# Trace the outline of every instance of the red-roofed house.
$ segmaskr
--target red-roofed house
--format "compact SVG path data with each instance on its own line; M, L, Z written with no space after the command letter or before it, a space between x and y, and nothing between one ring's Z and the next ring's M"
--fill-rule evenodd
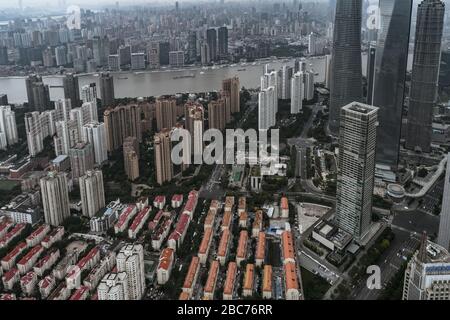
M89 288L86 286L81 286L80 288L76 290L72 296L71 296L69 300L86 300L89 294Z
M128 235L130 239L135 239L137 235L144 225L150 214L150 207L146 207L137 214L130 227L128 230Z
M26 295L31 295L33 292L38 280L36 273L32 271L30 271L24 275L20 280L20 285L23 293L28 294Z
M28 247L32 247L36 245L41 242L44 238L50 231L50 226L46 224L44 224L40 226L27 237L26 240Z
M16 245L16 247L12 250L5 256L2 258L1 263L2 268L6 271L6 270L10 270L15 264L17 258L27 247L27 246L25 242L20 242L20 243Z
M171 248L165 248L161 253L159 260L159 263L157 269L157 281L160 285L164 284L169 280L173 265L174 259L174 250Z
M20 274L17 268L13 268L11 269L3 275L2 280L4 287L7 290L12 290L14 285L20 278Z
M187 232L191 218L188 214L187 214L182 213L180 217L177 224L175 229L170 235L168 241L168 245L169 247L174 249L175 250L180 247L184 240L184 238Z
M181 207L183 200L183 195L181 194L174 194L171 200L171 204L172 208L177 208Z
M134 216L137 212L137 209L135 205L128 205L128 206L124 208L119 216L118 220L114 226L115 234L125 231L129 222Z
M17 267L19 271L22 275L26 273L31 269L38 259L44 250L44 248L40 245L38 245L34 247L17 263Z
M155 197L153 203L154 207L161 209L163 209L165 205L166 201L166 197L163 195L159 195Z

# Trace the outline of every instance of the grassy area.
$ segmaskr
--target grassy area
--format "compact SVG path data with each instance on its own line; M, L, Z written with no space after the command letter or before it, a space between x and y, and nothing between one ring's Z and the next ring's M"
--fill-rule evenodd
M301 274L304 294L306 300L321 300L327 291L329 290L330 286L327 281L319 276L314 274L302 267L301 268Z

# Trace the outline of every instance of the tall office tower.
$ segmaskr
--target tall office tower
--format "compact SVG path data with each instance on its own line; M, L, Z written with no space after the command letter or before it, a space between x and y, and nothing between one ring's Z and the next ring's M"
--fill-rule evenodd
M100 282L97 288L98 300L129 300L128 295L128 280L126 272L120 272L118 273L107 273Z
M73 74L66 74L63 80L64 96L66 99L70 99L73 107L76 107L80 105L80 100L79 89L78 78Z
M104 123L100 123L96 121L93 121L88 123L83 126L82 141L87 142L93 145L94 151L94 158L95 164L100 165L108 160L107 149L107 144L105 124Z
M83 215L88 217L92 217L101 209L105 207L105 195L103 181L103 175L101 170L89 170L84 175L80 177L79 181L81 202L82 204L82 211Z
M16 120L14 111L12 111L10 106L0 106L0 134L4 134L6 145L10 146L11 145L18 143L18 134Z
M308 52L310 55L314 55L318 54L316 52L317 39L314 33L315 32L311 32L308 37Z
M208 45L210 52L210 57L211 61L216 61L217 59L217 34L216 29L212 28L211 29L207 29L206 34L206 41Z
M128 244L122 247L116 257L117 269L118 272L124 272L127 274L128 282L128 298L131 300L140 300L142 297L145 290L145 280L144 257L144 250L142 245L138 244Z
M188 35L188 59L190 63L192 63L196 62L197 58L197 48L196 50L197 42L197 36L195 31L190 31Z
M340 109L344 106L355 101L362 101L362 68L361 45L361 26L362 0L337 0L336 7L333 42L332 55L332 79L330 87L330 114L329 127L332 134L338 136Z
M28 101L29 109L39 111L43 111L50 106L50 102L49 89L48 85L44 85L40 76L35 75L31 75L26 78L26 86Z
M131 69L134 70L144 70L146 66L145 63L145 53L143 52L140 52L136 53L132 53L131 56Z
M158 184L162 185L164 182L171 181L173 176L173 164L171 158L171 130L167 129L164 129L154 135L154 142L156 173L156 179Z
M431 146L432 126L433 118L433 108L437 102L437 92L441 53L441 45L443 30L445 7L444 1L436 0L424 0L418 6L416 26L414 55L409 103L406 145L406 149L418 150L425 152L431 152Z
M114 105L115 94L114 93L114 81L112 76L108 73L102 73L100 77L100 86L102 105L103 108L109 107Z
M375 159L377 124L377 116L378 108L357 102L353 102L345 106L341 109L339 134L339 161L337 183L337 193L336 220L338 227L351 234L356 241L361 241L363 237L367 234L370 228L372 211L372 202L374 183Z
M200 55L201 57L201 61L202 65L206 65L210 63L211 61L211 53L209 45L205 42L204 41L201 45Z
M397 167L400 147L400 143L402 120L402 112L404 100L405 81L407 66L412 4L412 0L399 1L385 0L380 0L380 11L381 17L379 33L375 56L375 65L374 84L372 98L372 103L379 108L379 119L377 151L377 163L394 169Z
M175 126L177 118L176 99L172 98L159 98L156 102L156 118L157 130L159 131L165 128L170 129Z
M121 70L120 65L120 59L118 54L110 54L108 57L108 70L111 71L119 71Z
M290 99L291 95L291 80L293 73L293 68L289 66L284 65L281 70L281 74L280 72L281 78L281 99L285 100Z
M367 63L366 72L367 92L366 103L370 105L372 105L373 94L375 75L375 69L376 47L376 42L371 42L368 51Z
M44 149L43 141L44 137L42 131L41 121L39 112L35 111L30 113L26 113L24 117L25 121L25 125L27 140L28 149L30 156L34 157Z
M240 112L240 81L238 76L231 78L223 80L222 85L222 89L230 98L230 102L231 114Z
M124 141L123 146L124 164L124 168L128 178L131 182L139 178L139 143L135 137L127 137Z
M131 46L127 45L127 46L120 45L118 49L119 60L120 66L129 65L131 64L131 60L132 50Z
M303 84L303 78L301 72L296 72L293 76L291 80L291 114L297 114L302 110L303 98L304 89Z
M228 54L228 30L226 26L224 26L218 28L218 52L220 57L222 58L226 58Z
M151 69L157 69L160 67L159 52L159 43L157 42L151 42L148 47L147 50L147 57L150 70Z
M70 148L74 147L80 140L80 134L79 129L77 123L73 120L67 121L56 121L55 126L56 135L53 137L54 141L55 153L57 156L62 155L69 155Z
M45 223L55 226L61 225L66 218L70 216L69 201L69 195L67 179L65 174L54 171L51 171L44 177L40 179L41 196L44 212L44 217Z
M93 56L97 66L106 66L108 62L108 56L110 52L109 43L109 39L105 36L103 37L94 37L92 45L93 49Z
M450 247L450 152L447 156L447 167L444 187L442 207L440 217L439 230L438 234L437 243L443 247L448 251Z
M97 102L97 90L96 83L91 83L88 85L84 85L81 90L81 96L82 102Z
M169 59L170 43L168 42L160 42L159 45L159 52L158 50L159 56L159 64L162 65L169 65Z
M269 87L259 92L258 103L258 130L267 130L276 124L276 119L275 100L277 99L277 95L274 86Z
M403 291L403 300L450 300L450 255L446 249L432 242L427 240L427 235L423 233L420 247L408 263L405 273Z
M71 166L72 174L72 178L76 182L78 182L78 179L85 174L88 170L92 170L94 167L94 158L93 145L89 143L83 142L78 142L74 147L69 150L69 154Z
M213 129L224 130L226 125L226 108L225 103L226 103L225 99L221 98L221 99L215 101L211 101L208 105L208 117L209 129Z

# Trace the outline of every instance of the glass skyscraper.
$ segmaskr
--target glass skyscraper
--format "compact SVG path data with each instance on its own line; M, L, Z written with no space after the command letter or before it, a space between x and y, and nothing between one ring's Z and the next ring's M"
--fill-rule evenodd
M408 126L406 142L406 148L409 149L419 150L423 152L430 152L431 148L432 123L433 109L437 100L437 90L441 53L441 43L443 31L445 4L439 0L424 0L419 4L417 16L413 66L411 84L410 101L408 113Z
M329 127L332 134L337 136L339 128L339 123L340 109L349 103L362 100L362 69L361 46L361 30L362 0L337 0L336 5L335 21L333 41L332 58L332 75L330 93L330 120Z
M380 11L381 17L379 34L377 44L375 64L375 75L372 104L379 108L379 119L377 153L377 163L383 164L393 168L397 167L399 154L402 119L402 112L404 100L405 80L407 67L412 4L413 0L404 0L400 1L392 0L380 0Z

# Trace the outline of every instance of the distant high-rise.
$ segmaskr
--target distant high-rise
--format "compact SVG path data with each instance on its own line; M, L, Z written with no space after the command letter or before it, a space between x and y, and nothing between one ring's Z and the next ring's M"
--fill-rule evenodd
M0 49L0 65L5 65L9 64L8 55L8 50L6 46L1 46Z
M414 55L409 103L406 148L427 152L431 152L431 144L433 113L433 108L436 104L437 100L437 92L441 53L441 44L443 31L445 8L444 2L437 0L424 0L418 5L416 28Z
M63 79L64 96L66 99L70 99L73 107L78 107L80 104L79 86L78 82L78 78L73 74L67 74Z
M15 115L15 112L11 110L11 106L0 106L0 134L4 141L2 141L2 147L9 146L18 143L18 134Z
M44 219L46 223L55 226L59 226L66 218L70 216L68 187L66 174L53 171L48 173L45 177L41 178L40 183L44 213Z
M173 98L161 98L156 100L156 118L157 130L159 131L165 128L170 129L175 126L177 118L176 104L176 100Z
M94 166L94 153L92 144L83 142L78 142L74 147L69 150L70 161L71 163L72 177L76 183L78 179L85 174L88 170L92 170Z
M450 254L446 249L438 245L427 240L427 235L423 233L420 247L408 263L404 276L403 295L403 300L450 300Z
M356 241L360 241L368 232L371 224L372 208L372 201L374 185L376 141L377 127L377 116L378 108L357 102L353 102L341 108L339 135L339 155L337 181L337 189L336 222L339 227L352 235Z
M144 249L142 245L138 244L127 244L121 248L116 258L118 272L124 272L127 274L128 282L128 298L131 300L140 300L144 294L145 288L145 279L144 256Z
M194 63L197 59L197 48L196 50L197 44L197 36L195 31L190 31L188 37L188 59L190 63Z
M173 177L173 164L171 158L171 130L167 129L162 129L159 133L155 134L154 139L155 164L156 170L156 179L157 183L161 185L165 182L171 181Z
M35 111L30 113L26 113L24 118L25 120L25 126L27 139L28 149L30 156L35 156L41 152L44 148L43 142L44 138L41 122L40 116L39 112Z
M234 77L227 79L223 80L222 85L222 89L230 98L230 103L231 113L236 113L240 112L240 81L238 77Z
M108 73L102 73L100 79L100 87L102 103L103 108L109 107L114 105L115 94L114 93L114 81L112 76Z
M208 45L210 51L210 55L211 61L216 61L217 59L217 33L216 29L212 28L211 29L207 29L206 34L206 41Z
M276 124L276 105L277 95L275 87L271 86L259 92L258 103L258 130L267 130Z
M56 121L55 126L56 135L53 137L55 150L55 153L57 156L62 155L69 155L70 148L75 147L76 143L80 141L80 134L78 126L75 120L69 120L67 121Z
M170 42L160 42L159 45L159 52L158 50L159 56L159 64L162 65L168 65L169 63L169 62Z
M285 65L284 65L281 70L281 84L280 82L281 90L281 99L282 99L286 100L291 98L291 80L293 73L293 68L289 66Z
M66 121L70 120L70 112L72 108L72 105L71 100L67 99L62 99L55 101L55 112L56 120L59 121Z
M226 99L223 99L223 98L216 101L211 101L208 105L208 118L209 128L212 129L224 130L226 125L226 105L225 107Z
M379 107L379 119L377 151L377 163L388 166L394 169L397 167L400 147L400 143L402 120L402 114L404 99L405 81L407 66L412 4L412 0L399 1L385 0L380 0L380 6L381 20L379 33L376 50L375 65L375 74L372 98L372 104Z
M44 85L40 76L34 75L30 75L25 79L28 102L28 107L29 105L30 110L43 111L50 107L50 102L49 89L48 85Z
M82 141L87 142L93 145L94 150L94 154L95 164L100 165L108 159L107 152L107 146L106 131L104 123L100 123L96 121L93 121L88 123L83 126Z
M91 83L88 85L86 85L82 87L81 92L81 98L83 102L96 102L97 98L97 88L95 83Z
M447 156L447 168L446 172L444 189L443 194L443 199L441 209L439 229L437 243L443 247L448 251L450 247L450 152Z
M220 57L225 59L228 53L228 30L226 26L225 26L218 28L218 52Z
M297 114L302 110L303 96L304 91L303 84L303 78L301 72L296 72L293 76L291 80L291 114Z
M329 127L332 134L338 136L340 109L344 106L355 101L362 101L362 68L361 45L361 30L362 0L337 0L336 5L334 32L333 40L331 76L332 78L330 86L330 114Z
M103 175L101 170L89 170L84 175L80 177L79 181L81 202L82 206L82 211L83 215L88 217L92 217L101 209L105 207L105 197L103 181Z
M110 50L109 46L110 44L108 39L105 35L105 37L95 37L93 40L93 45L92 43L93 50L93 56L97 66L106 66L108 62L108 58Z

